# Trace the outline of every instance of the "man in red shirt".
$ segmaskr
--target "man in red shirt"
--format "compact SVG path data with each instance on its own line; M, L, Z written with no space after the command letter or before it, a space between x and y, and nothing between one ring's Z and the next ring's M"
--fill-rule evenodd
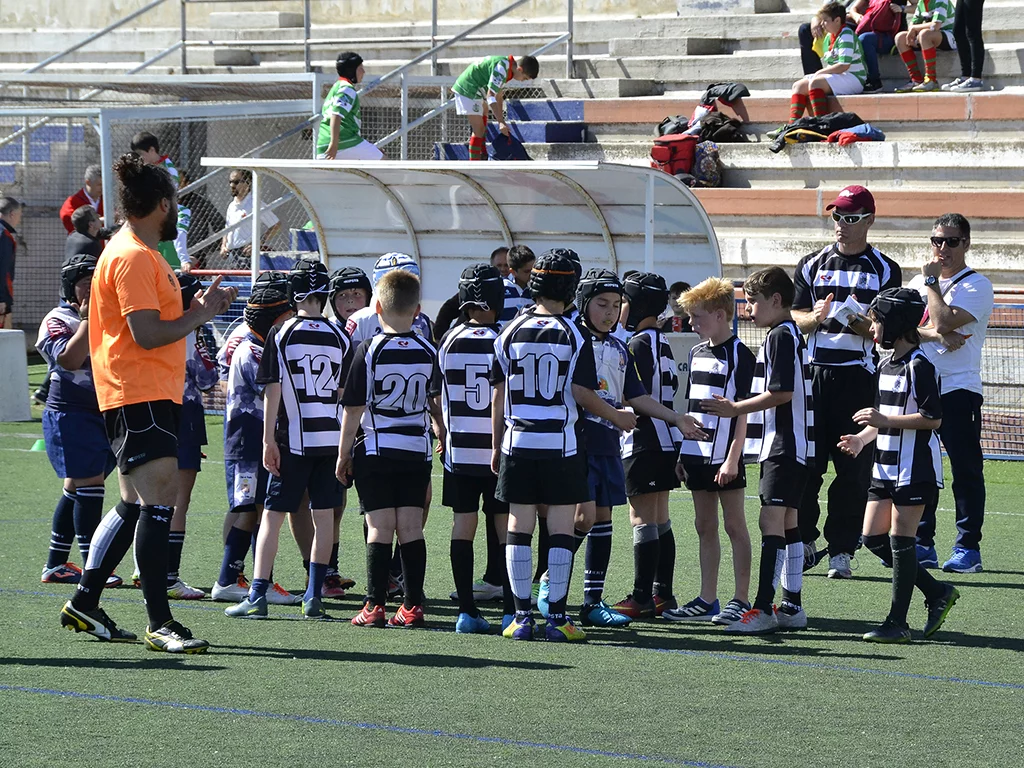
M68 234L74 232L74 227L71 218L75 210L84 205L89 205L95 209L101 218L103 214L102 185L102 170L100 165L89 165L85 171L83 188L66 199L60 210L60 218Z

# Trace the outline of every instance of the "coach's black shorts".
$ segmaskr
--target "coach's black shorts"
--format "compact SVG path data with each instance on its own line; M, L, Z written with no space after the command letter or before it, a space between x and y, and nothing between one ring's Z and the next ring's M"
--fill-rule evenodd
M685 488L691 491L700 491L713 492L739 490L746 488L745 466L740 462L737 477L724 486L719 486L715 478L722 465L720 464L689 463L683 462Z
M774 506L792 508L799 508L809 473L808 468L794 459L786 457L777 457L761 461L760 470L759 495L762 506Z
M539 459L507 455L502 452L497 482L496 499L511 504L534 505L538 504L555 505L573 505L590 500L588 481L588 464L583 453L572 457Z
M626 482L626 497L669 491L680 487L680 483L676 474L676 465L678 456L677 452L645 451L623 459Z
M156 459L178 457L178 439L181 406L169 400L154 401L127 405L103 413L105 429L120 472L127 475L134 469Z
M265 509L283 513L294 513L298 511L304 494L308 489L310 508L318 510L331 509L342 505L344 498L343 489L336 476L337 454L307 456L293 454L285 448L281 450L278 477L270 474L265 499Z
M487 475L454 474L445 469L443 478L442 505L452 509L454 514L476 513L482 509L483 513L488 516L509 513L508 503L495 499L497 484L497 478L489 469Z
M405 507L423 508L431 478L432 461L404 461L358 454L354 457L353 474L362 514L382 509Z
M927 505L932 503L937 499L939 488L933 483L921 482L900 487L896 487L894 483L876 480L872 480L868 494L868 501L891 500L897 507L905 507Z

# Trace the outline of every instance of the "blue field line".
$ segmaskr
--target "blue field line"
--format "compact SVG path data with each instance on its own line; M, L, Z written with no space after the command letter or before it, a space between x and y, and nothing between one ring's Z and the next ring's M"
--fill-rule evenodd
M1024 683L1015 683L914 673L890 670L787 659L780 659L710 651L641 647L612 643L592 642L588 647L601 647L633 653L642 652L710 659L727 662L749 664L760 664L868 675L934 682L1015 690L1024 690ZM49 592L0 588L0 594L67 599L67 596ZM223 613L223 609L215 605L186 601L174 601L175 611L179 608ZM143 600L103 596L104 602L139 605L143 604ZM300 619L300 614L275 613L275 618L288 619ZM451 632L449 628L431 627L425 631L444 633Z
M617 752L541 742L389 725L244 709L203 705L139 698L86 693L0 684L0 691L34 694L38 695L166 708L187 711L257 718L304 724L321 725L351 729L454 740L496 745L521 749L529 749L626 760L656 764L686 766L693 768L737 768L732 766L653 755Z

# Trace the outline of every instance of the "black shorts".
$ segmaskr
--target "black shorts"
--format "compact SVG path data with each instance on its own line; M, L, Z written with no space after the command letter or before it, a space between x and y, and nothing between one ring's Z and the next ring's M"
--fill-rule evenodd
M951 32L943 31L940 43L937 47L937 50L946 52L955 50L953 43L954 42L953 37ZM917 51L921 50L920 39L912 46L910 46L912 50Z
M680 483L675 470L678 456L676 452L645 451L623 460L626 482L626 497L669 491L680 487Z
M123 406L103 413L105 429L120 472L126 475L136 468L156 459L178 457L178 440L181 406L169 400L160 400Z
M508 504L495 498L498 478L488 470L488 475L453 474L445 469L443 481L442 505L451 508L455 514L468 513L476 513L481 510L488 516L509 513Z
M760 466L759 496L762 506L775 506L799 509L803 493L809 474L809 469L794 459L786 457L765 459Z
M356 488L360 503L361 514L378 510L405 507L423 508L431 478L432 461L403 461L374 456L356 455L354 459L353 472Z
M282 449L278 477L270 474L265 499L265 509L283 513L294 513L298 511L304 494L308 491L310 508L315 510L332 509L342 505L344 498L343 489L336 476L337 454L304 456Z
M581 454L571 457L539 459L507 455L502 452L497 482L496 499L510 504L533 505L575 505L589 500L588 467L585 455Z
M719 486L715 479L718 472L722 465L699 463L684 463L684 483L686 488L691 491L700 491L713 492L739 490L746 488L745 466L740 462L737 477L724 486Z
M928 505L934 502L937 498L939 489L934 483L915 483L897 488L894 483L876 480L872 480L868 494L868 501L891 500L897 507L904 507Z

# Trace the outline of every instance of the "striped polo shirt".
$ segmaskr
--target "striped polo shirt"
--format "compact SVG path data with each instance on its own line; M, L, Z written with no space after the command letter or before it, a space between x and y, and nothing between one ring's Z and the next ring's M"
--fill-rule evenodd
M825 41L825 54L822 60L823 68L839 64L847 64L850 68L843 74L853 74L863 86L867 77L864 61L864 52L859 38L851 28L844 25L836 38L826 34Z
M674 409L674 400L678 385L676 366L669 342L663 333L657 328L649 328L633 334L629 342L629 349L633 354L641 381L651 397L669 409ZM645 451L676 452L682 440L682 435L678 428L661 420L638 414L636 428L623 436L622 457L627 458Z

